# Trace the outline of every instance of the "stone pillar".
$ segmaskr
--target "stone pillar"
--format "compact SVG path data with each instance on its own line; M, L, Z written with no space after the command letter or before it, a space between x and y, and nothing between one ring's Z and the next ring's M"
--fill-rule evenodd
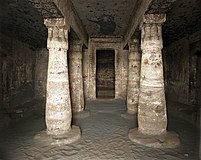
M89 77L89 65L88 67L89 64L89 60L88 51L89 50L85 49L83 51L83 76L84 90L84 94L85 100L88 99L88 91Z
M84 99L83 84L82 67L82 45L81 41L73 41L72 45L70 45L69 65L70 84L70 88L72 104L72 108L73 112L79 112L84 110Z
M127 97L127 112L130 114L136 114L138 109L139 90L140 80L140 64L141 56L139 50L139 41L136 39L135 39L131 41L129 45L129 54L128 58L129 62L128 77Z
M88 98L91 100L95 100L96 98L96 49L94 47L93 43L91 39L89 39L89 46L88 50L89 58L88 56L89 60L89 63L88 68L89 66L88 70L89 68L88 72L89 71L88 88Z
M48 70L47 77L46 103L46 125L47 129L45 134L40 134L39 139L41 135L46 139L49 138L49 142L54 144L56 143L62 144L62 143L66 144L71 143L75 141L80 138L80 131L79 127L73 126L71 127L72 114L71 109L71 104L69 87L68 66L67 60L68 40L68 32L67 27L63 18L56 18L54 19L45 19L45 24L48 29L48 36L47 45L49 52Z
M121 54L120 50L115 50L115 99L122 99L121 95L122 91L122 84L121 77L122 79L121 75L122 71L121 73L122 65L122 52Z
M161 24L165 22L166 18L165 14L148 14L143 17L143 22L141 40L142 57L141 64L140 90L139 96L138 115L138 129L134 129L129 131L129 137L132 141L143 144L148 146L157 147L161 148L166 147L170 148L178 146L180 141L177 134L172 132L166 132L167 124L166 101L165 97L164 86L163 68L162 57L162 50L161 52L163 46L162 41L162 28Z
M127 84L128 76L128 55L129 51L127 50L123 50L122 55L122 66L121 81L122 81L121 84L122 89L121 90L121 96L123 100L126 100L127 94L127 86L128 82Z

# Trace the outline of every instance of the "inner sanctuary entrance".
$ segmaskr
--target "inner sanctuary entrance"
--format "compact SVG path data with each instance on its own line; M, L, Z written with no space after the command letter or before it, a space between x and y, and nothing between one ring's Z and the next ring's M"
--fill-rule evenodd
M115 59L115 51L113 50L97 50L96 53L96 97L99 98L115 98L115 63L114 65Z

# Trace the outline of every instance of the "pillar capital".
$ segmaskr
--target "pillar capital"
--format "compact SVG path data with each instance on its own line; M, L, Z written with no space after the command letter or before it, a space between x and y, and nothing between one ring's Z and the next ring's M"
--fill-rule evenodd
M134 59L132 60L137 60L135 59L139 60L140 59L139 52L139 46L140 42L139 44L139 39L135 38L136 39L131 39L129 42L129 54L128 59L130 60Z
M128 44L129 48L129 51L134 50L136 50L136 47L140 46L139 45L139 39L131 39Z
M143 21L141 37L141 49L145 51L151 50L152 52L153 50L156 51L161 50L163 48L162 33L162 25L165 21L166 19L166 15L164 14L146 14L145 16L144 14Z
M72 41L70 43L70 49L69 47L70 53L70 57L68 58L73 59L82 59L82 52L83 52L82 48L83 44L82 41L76 40Z
M82 52L82 50L83 42L79 40L74 40L70 42L70 49L69 47L70 51L75 52Z
M63 49L64 50L68 50L68 32L66 24L64 18L53 18L49 19L46 19L45 18L44 23L48 29L48 33L47 46L48 49L52 49L59 50Z
M145 14L143 18L143 23L148 24L161 24L165 22L166 20L166 14Z

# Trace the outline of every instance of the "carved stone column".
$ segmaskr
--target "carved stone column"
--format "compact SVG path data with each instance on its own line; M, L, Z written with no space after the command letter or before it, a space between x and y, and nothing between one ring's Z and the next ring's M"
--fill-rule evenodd
M84 112L84 100L83 75L83 71L82 54L83 54L82 45L83 45L81 41L73 41L70 46L69 61L69 66L70 84L70 89L72 104L73 115L74 117L79 115L79 117L83 117L89 116L89 114L88 112Z
M88 91L89 77L89 60L88 49L84 49L83 52L83 76L84 90L84 94L85 100L88 99Z
M129 59L128 79L127 96L127 112L130 114L135 114L137 113L138 105L139 93L140 75L140 63L141 57L139 49L139 41L136 39L135 39L131 41L129 45L129 55L128 59Z
M73 41L71 45L70 46L69 64L70 85L71 98L72 102L72 106L73 112L79 112L84 110L84 100L83 85L82 68L82 45L81 41Z
M166 132L167 124L166 101L165 97L164 86L163 68L162 55L162 50L161 52L163 46L162 41L162 29L161 25L165 22L166 18L165 14L148 14L143 17L143 21L141 43L142 55L141 66L140 89L139 97L138 114L138 129L130 130L129 134L129 138L134 142L143 144L149 146L162 148L165 147L170 148L178 146L180 141L177 134L172 132Z
M53 144L57 143L58 144L66 144L71 143L75 141L80 138L80 131L79 127L75 126L71 126L72 113L71 108L71 104L69 87L68 66L67 60L68 40L68 31L63 18L56 18L54 19L45 19L45 24L48 29L48 36L47 45L49 52L48 70L47 79L46 102L46 123L47 129L45 133L39 135L39 139L41 135L46 135L42 137L46 139Z

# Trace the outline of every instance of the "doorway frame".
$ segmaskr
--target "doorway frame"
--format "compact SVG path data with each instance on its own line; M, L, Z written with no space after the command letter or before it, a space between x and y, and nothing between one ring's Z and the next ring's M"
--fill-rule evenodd
M122 38L118 38L114 37L107 38L103 37L105 38L90 38L89 41L89 46L88 50L89 58L89 65L88 63L89 68L88 73L89 71L88 82L89 85L88 90L88 98L92 100L95 100L96 98L96 51L99 50L114 50L115 52L115 99L120 99L122 98L121 95L122 90L121 79L122 78L120 69L122 66L122 54L123 50L122 43Z

